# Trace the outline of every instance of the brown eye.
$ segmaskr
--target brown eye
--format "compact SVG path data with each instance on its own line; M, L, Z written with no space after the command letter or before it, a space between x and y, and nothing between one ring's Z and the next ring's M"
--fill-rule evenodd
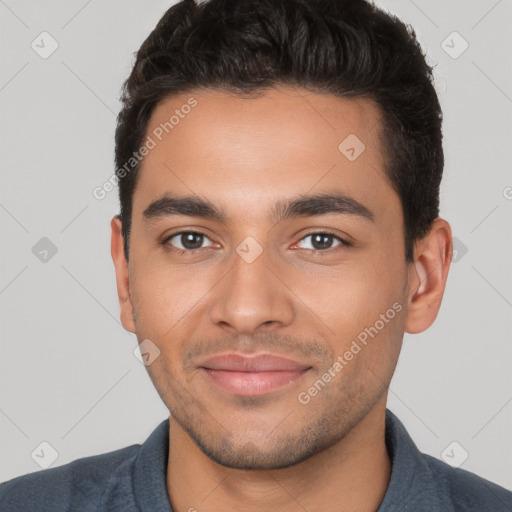
M323 251L339 246L349 246L350 244L339 237L331 233L325 232L318 232L316 233L312 233L302 238L299 244L307 239L311 239L309 246L302 246L302 248L319 251ZM335 246L332 244L336 242Z
M197 250L203 248L203 244L205 241L210 239L202 233L197 232L193 231L184 231L182 232L176 233L169 237L164 241L164 244L171 245L175 248L182 251L192 251Z

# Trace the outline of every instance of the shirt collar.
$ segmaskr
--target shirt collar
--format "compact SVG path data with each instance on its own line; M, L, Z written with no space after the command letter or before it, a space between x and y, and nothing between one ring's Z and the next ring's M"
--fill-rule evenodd
M425 461L424 456L418 449L402 423L390 410L386 408L385 429L385 440L391 463L391 475L387 490L377 512L394 512L398 510L414 510L418 512L425 510L446 510L446 504L442 504L431 470Z
M167 470L169 447L169 417L161 422L142 445L135 462L133 477L133 486L135 498L138 507L141 511L164 512L172 512L172 510L167 490Z

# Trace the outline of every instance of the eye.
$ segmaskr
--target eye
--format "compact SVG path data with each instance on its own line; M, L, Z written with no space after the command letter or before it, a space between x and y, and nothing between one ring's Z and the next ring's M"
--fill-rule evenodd
M210 240L205 234L194 231L182 231L174 234L164 240L162 243L165 246L171 245L171 248L176 250L179 252L190 252L204 248L203 244L205 240Z
M310 243L306 246L302 246L301 248L313 250L318 251L324 251L331 248L339 246L350 246L351 244L347 242L338 236L328 232L315 232L317 233L312 233L302 238L299 244L307 239L311 239ZM337 244L333 246L333 242L338 242Z

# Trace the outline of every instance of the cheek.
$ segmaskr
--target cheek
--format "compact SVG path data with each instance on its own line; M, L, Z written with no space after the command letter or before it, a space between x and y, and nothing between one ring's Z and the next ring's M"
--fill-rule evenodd
M363 357L357 356L358 360L374 357L386 357L394 351L390 346L399 343L405 308L403 293L406 268L401 255L397 257L394 251L369 254L338 267L324 270L322 274L294 279L294 291L310 309L313 315L305 310L312 322L318 323L317 318L327 327L326 340L337 355L342 355L351 348L353 342L358 342L363 350L359 351Z
M132 302L137 313L137 335L144 338L148 338L168 349L176 346L176 342L170 343L178 338L186 338L183 333L193 329L197 322L197 315L204 314L204 308L207 303L208 292L213 286L215 282L211 273L199 272L185 266L172 268L163 264L161 260L147 259L134 264L135 271L130 286Z
M354 261L319 272L290 276L290 280L294 283L293 289L296 295L300 299L330 327L338 335L345 335L348 329L360 326L364 327L365 322L377 314L386 302L388 296L392 295L388 289L391 283L382 281L380 269L371 262Z

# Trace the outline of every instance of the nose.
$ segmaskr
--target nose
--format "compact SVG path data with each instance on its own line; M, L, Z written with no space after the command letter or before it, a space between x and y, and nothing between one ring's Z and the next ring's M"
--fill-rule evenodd
M214 289L213 304L210 310L211 322L234 333L245 334L253 334L259 331L287 325L293 322L295 315L295 310L293 306L293 294L282 278L278 277L278 269L273 266L265 251L255 260L249 263L235 252L231 269Z

